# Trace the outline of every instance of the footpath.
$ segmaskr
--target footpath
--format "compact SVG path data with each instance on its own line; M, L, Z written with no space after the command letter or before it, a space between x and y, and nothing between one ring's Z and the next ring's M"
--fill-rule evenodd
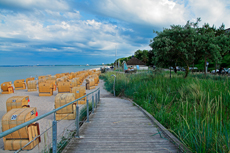
M92 152L96 153L105 152L126 152L124 153L133 152L156 152L160 153L179 152L176 146L167 139L165 137L144 113L137 107L133 105L130 101L115 97L104 89L103 88L104 83L101 79L101 100L97 108L94 113L90 115L90 120L88 123L84 123L80 130L80 138L73 138L64 150L63 153L74 153L76 152L81 153Z

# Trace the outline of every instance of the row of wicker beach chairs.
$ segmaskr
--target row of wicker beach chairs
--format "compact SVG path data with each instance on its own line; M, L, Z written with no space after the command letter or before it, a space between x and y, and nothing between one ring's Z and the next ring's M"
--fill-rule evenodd
M27 86L27 91L30 92L39 90L39 96L52 96L54 90L55 92L58 87L58 93L67 92L71 92L72 88L81 86L85 78L86 80L86 89L89 90L93 89L98 85L99 81L99 79L100 71L79 71L81 72L76 72L57 74L54 76L49 75L45 76L39 76L37 81L34 77L28 78L27 78L25 83L24 79L16 80L14 82L14 89L11 82L5 82L1 84L2 94L9 94L14 93L14 90L25 90Z
M2 94L9 94L14 93L14 89L16 90L25 90L27 86L27 92L37 91L37 85L39 92L39 96L52 96L54 91L58 88L58 93L55 97L54 104L55 102L55 109L75 100L85 95L86 93L86 89L89 90L94 89L99 83L99 79L100 71L90 70L92 71L85 71L66 73L57 74L54 76L49 75L45 76L39 76L37 81L35 78L27 78L25 83L23 79L14 81L14 88L10 82L5 82L1 84ZM13 96L7 99L6 104L7 113L2 117L2 132L35 118L38 114L36 107L31 107L28 104L29 100L29 96ZM36 137L40 135L39 123L33 123L23 128L8 135L3 138L4 146L4 150L17 150L24 146L31 141ZM68 120L75 119L76 115L76 107L77 103L72 104L56 112L56 120L60 120L64 119ZM38 138L23 149L24 150L30 150L34 148L41 140L39 136ZM86 104L86 97L85 97L78 101L78 104ZM86 80L86 86L81 86L84 80Z

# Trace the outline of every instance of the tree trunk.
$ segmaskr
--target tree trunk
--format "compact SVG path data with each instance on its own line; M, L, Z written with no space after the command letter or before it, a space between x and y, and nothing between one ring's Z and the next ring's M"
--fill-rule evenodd
M188 76L189 68L188 64L187 67L185 69L186 73L184 77L185 78Z
M177 71L176 66L173 66L175 74L176 72L177 74Z

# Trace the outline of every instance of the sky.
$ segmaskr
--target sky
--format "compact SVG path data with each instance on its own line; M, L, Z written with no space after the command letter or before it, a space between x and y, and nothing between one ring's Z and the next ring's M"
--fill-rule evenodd
M152 30L161 31L165 28L169 28L172 25L185 25L187 21L195 22L199 16L201 19L200 26L206 22L219 28L223 22L226 29L230 27L230 0L0 0L0 65L71 65L94 64L111 63L115 61L117 51L117 58L125 57L133 55L136 50L150 50L149 43L155 36Z

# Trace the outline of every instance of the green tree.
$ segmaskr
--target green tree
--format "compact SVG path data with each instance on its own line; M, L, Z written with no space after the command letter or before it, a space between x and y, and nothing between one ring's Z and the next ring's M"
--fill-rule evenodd
M203 27L198 29L199 37L199 51L201 56L204 60L204 68L206 65L207 60L209 60L215 62L217 65L217 63L221 63L223 56L229 53L230 44L229 35L225 33L224 26L224 24L222 24L217 30L214 26L210 27L209 24L204 24Z
M137 59L142 60L143 51L141 50L137 50L134 54Z
M141 60L146 64L147 63L149 59L148 58L148 50L143 50L142 53L141 59L142 58Z
M178 61L182 61L184 66L186 64L186 71L185 78L187 77L189 70L189 66L195 62L202 58L205 62L205 67L206 65L207 59L212 60L218 62L222 59L222 55L226 54L229 50L229 35L224 34L224 24L218 30L214 26L210 27L208 24L204 24L204 26L198 29L198 23L201 21L199 17L196 23L190 22L188 21L184 26L178 25L171 25L171 28L165 29L161 32L156 32L154 31L157 35L153 40L150 45L155 56L154 58L154 62L160 64L159 62L167 63L169 64L178 63Z
M186 72L185 77L187 77L189 69L189 65L191 65L194 61L196 52L195 51L195 47L191 47L196 45L195 41L196 35L196 30L191 26L195 23L191 23L188 21L185 26L177 25L172 25L170 29L165 29L161 32L156 32L157 36L153 39L153 41L150 45L150 46L153 50L155 55L156 55L155 60L157 62L161 61L165 63L167 63L166 62L173 66L173 63L177 63L179 61L183 61L184 65L186 65Z
M225 67L228 66L230 66L229 54L230 52L230 33L225 33L224 26L223 24L216 32L216 38L217 36L216 40L218 41L216 41L221 50L220 54L221 56L220 60L214 61L216 64L218 63ZM215 69L217 68L215 64Z

